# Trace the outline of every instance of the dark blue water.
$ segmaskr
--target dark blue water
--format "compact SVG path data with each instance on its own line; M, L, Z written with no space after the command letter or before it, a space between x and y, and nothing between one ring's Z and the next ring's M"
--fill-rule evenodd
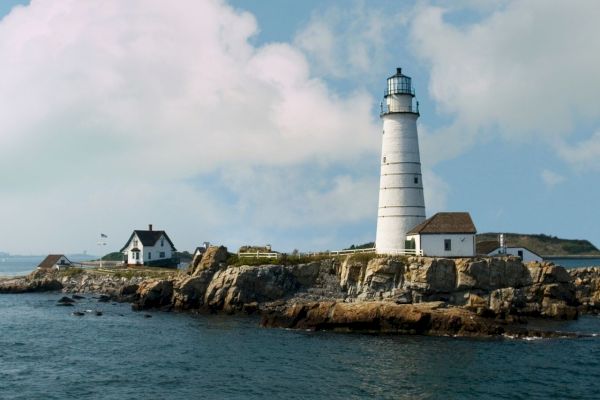
M151 318L132 312L127 304L100 304L91 299L82 300L76 307L56 307L55 302L62 294L42 294L0 295L0 399L176 399L197 398L220 399L258 399L269 398L304 399L354 399L365 398L390 399L598 399L600 395L600 338L537 340L485 340L423 337L354 335L259 328L256 318L223 316L193 316L184 314L153 312ZM560 329L600 333L600 317L587 317L578 321L559 324ZM104 315L72 316L72 310L103 309Z

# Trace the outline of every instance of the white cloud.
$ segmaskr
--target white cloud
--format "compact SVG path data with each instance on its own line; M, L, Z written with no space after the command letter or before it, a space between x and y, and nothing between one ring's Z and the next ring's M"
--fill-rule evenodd
M362 196L362 187L370 184L369 178L333 173L323 177L327 191L301 190L309 178L295 177L293 189L286 191L287 177L275 171L300 171L311 165L324 172L332 165L350 163L378 152L377 127L370 113L374 99L364 91L341 98L322 81L312 77L305 54L290 44L276 43L256 48L248 41L258 30L253 15L236 11L221 1L180 0L168 3L158 0L32 1L28 7L19 8L0 21L0 142L0 171L5 171L0 176L0 217L6 226L20 226L39 247L36 251L46 250L45 237L68 220L70 228L59 233L66 251L80 250L85 243L82 235L109 228L121 232L153 221L184 236L203 223L205 235L187 239L195 243L219 231L219 226L235 227L239 222L220 201L221 194L190 187L186 180L220 171L230 182L259 166L269 171L254 182L263 190L247 200L252 204L271 204L269 217L276 222L289 217L297 224L306 225L318 220L312 214L332 223L343 223L348 218L366 217L373 195ZM259 218L266 209L259 207L249 218L257 222L257 237L268 232L269 220ZM5 229L0 234L0 242L18 251L26 245ZM248 186L240 184L231 186L234 197L246 200ZM110 210L105 219L96 217L100 206ZM360 58L350 62L360 67ZM57 212L43 212L55 206Z
M422 171L423 175L424 195L427 215L430 216L438 212L447 210L447 202L450 191L450 186L440 177L429 168L425 167Z
M546 186L551 187L555 186L565 181L565 177L557 173L547 169L543 169L545 170L542 170L540 175L542 180Z
M416 8L411 29L414 53L430 67L431 75L429 90L440 112L454 118L450 124L432 133L432 141L438 144L437 158L442 159L452 158L471 147L479 138L498 133L512 142L539 138L549 143L572 134L576 124L594 122L600 120L600 109L596 105L597 95L600 91L600 82L597 78L597 72L600 68L600 42L592 39L600 34L596 16L600 13L600 2L578 2L576 6L568 2L512 1L475 23L463 26L454 25L444 19L448 11L439 7L425 6ZM449 154L444 154L444 148L450 148Z
M570 145L564 142L561 142L556 145L557 150L560 156L571 165L580 171L587 170L600 170L600 131L596 131L592 136L573 145Z
M395 30L407 23L407 14L396 12L392 15L386 15L383 10L372 6L364 1L353 1L340 6L332 6L321 12L313 14L307 26L296 35L295 44L309 56L311 64L317 73L337 78L363 80L372 78L372 72L381 70L390 57L388 36Z

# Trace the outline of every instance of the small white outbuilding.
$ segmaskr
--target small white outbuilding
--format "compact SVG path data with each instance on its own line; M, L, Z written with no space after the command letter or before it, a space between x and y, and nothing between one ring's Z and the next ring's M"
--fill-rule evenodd
M55 269L59 270L65 268L71 267L72 265L71 261L64 255L60 254L50 254L39 264L37 268L45 270L51 269Z
M469 212L440 212L414 227L407 234L407 238L406 247L415 249L417 254L422 253L423 256L435 257L471 257L475 256L475 245L476 229Z
M498 247L492 251L488 253L489 256L510 255L516 256L520 258L524 263L533 262L541 262L544 260L541 256L529 249L524 247Z

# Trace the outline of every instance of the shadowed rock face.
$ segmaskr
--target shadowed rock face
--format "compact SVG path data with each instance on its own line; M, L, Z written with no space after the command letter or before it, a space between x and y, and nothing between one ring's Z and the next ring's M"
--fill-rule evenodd
M531 330L520 325L481 317L469 310L455 307L446 308L444 303L396 304L388 302L364 302L354 303L318 302L290 305L281 310L274 311L268 310L263 314L261 325L267 327L280 327L298 329L325 330L344 332L445 335L468 336L495 336L504 334L518 337L533 336L549 337L562 336L574 336Z
M168 308L172 306L173 286L173 281L169 280L149 280L140 284L137 293L139 297L137 301L133 305L133 310L140 310L154 308Z

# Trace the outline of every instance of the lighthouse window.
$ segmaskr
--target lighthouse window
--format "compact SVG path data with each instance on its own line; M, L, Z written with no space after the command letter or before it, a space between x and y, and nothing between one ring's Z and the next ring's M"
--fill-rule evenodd
M414 177L414 184L418 184L419 182L419 178L418 177Z
M383 159L383 163L386 163L386 158L384 155Z

